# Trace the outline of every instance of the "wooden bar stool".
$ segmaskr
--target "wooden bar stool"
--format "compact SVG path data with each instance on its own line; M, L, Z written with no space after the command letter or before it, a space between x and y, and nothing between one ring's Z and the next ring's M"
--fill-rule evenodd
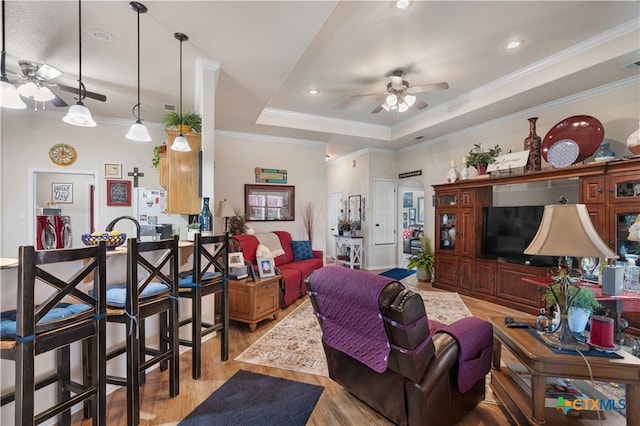
M106 245L103 241L96 246L82 248L38 251L32 246L23 246L19 248L17 307L15 311L2 313L1 358L15 361L15 391L2 397L2 406L15 400L15 425L32 425L41 423L56 416L60 424L67 425L71 424L71 408L80 402L90 403L93 411L93 425L106 425L106 386L105 382L106 324L105 286L106 280ZM70 345L74 342L82 342L85 347L91 349L90 371L85 374L83 384L71 380ZM56 383L58 391L55 405L39 413L35 413L35 391ZM39 380L35 379L36 356L49 351L56 351L56 371ZM92 291L88 293L83 289L85 278L92 278Z
M192 316L179 322L180 327L191 324L191 339L180 339L180 345L192 347L192 379L198 379L201 375L202 353L201 346L203 337L213 332L220 331L221 337L221 361L228 361L228 262L227 258L228 246L228 233L216 236L203 236L199 233L195 234L193 261L193 267L191 273L179 278L179 297L192 299ZM202 297L213 294L212 306L216 306L215 301L215 295L220 295L220 312L216 312L216 318L211 322L204 322L202 318Z
M126 333L126 345L111 351L105 356L108 361L121 355L126 355L126 378L107 374L107 383L127 387L127 422L130 426L139 424L140 410L140 401L139 388L144 377L144 371L156 364L160 364L162 371L165 364L169 363L169 393L172 398L179 394L178 296L177 288L179 259L178 254L178 235L171 239L143 242L132 238L127 241L127 283L107 286L106 298L107 302L107 321L125 325ZM144 333L144 323L146 319L155 315L159 316L159 344L157 349L146 345Z

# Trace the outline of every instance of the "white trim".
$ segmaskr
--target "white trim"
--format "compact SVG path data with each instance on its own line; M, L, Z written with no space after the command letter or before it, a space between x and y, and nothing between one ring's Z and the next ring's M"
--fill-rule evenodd
M325 142L303 139L291 138L250 133L222 130L216 130L214 135L222 137L229 137L254 141L264 141L288 144L316 146L325 146L329 145Z

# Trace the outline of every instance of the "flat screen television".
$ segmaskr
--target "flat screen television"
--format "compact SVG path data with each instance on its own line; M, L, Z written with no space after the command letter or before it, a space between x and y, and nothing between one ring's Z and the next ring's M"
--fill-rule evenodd
M482 251L483 257L494 258L508 262L541 266L553 266L557 264L557 258L550 256L539 256L525 255L524 251L533 239L541 222L545 206L511 206L509 207L485 207L483 211L484 215Z

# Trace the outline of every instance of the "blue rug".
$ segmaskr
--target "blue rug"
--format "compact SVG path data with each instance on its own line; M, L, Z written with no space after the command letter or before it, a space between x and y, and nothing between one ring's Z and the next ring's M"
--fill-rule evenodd
M324 388L320 386L240 370L235 374L178 424L178 426L194 426L198 425L215 426L239 425L246 426L269 426L273 425L304 426L308 420Z
M417 271L415 270L409 270L402 268L394 268L387 271L385 271L379 274L380 275L395 279L396 280L400 280L409 276L415 273Z

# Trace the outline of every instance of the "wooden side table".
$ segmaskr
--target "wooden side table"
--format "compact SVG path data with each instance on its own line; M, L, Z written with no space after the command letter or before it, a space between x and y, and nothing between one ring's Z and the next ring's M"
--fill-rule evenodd
M228 298L229 308L229 319L247 323L251 332L255 331L258 322L268 318L277 319L279 314L280 286L279 288L280 274L273 277L261 278L256 277L256 283L249 279L237 280L229 280L229 294Z

